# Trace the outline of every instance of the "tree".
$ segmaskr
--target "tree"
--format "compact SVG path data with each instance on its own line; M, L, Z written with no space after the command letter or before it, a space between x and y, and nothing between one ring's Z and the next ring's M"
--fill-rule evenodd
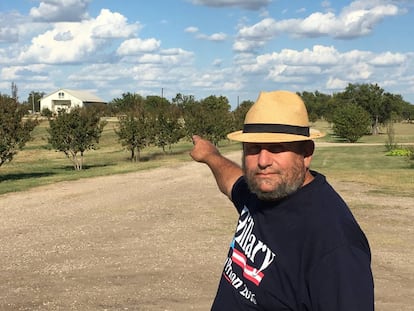
M154 121L155 123L155 145L162 148L165 154L165 148L167 145L171 152L171 146L176 143L185 136L182 123L180 119L180 114L177 105L171 105L165 109L159 112Z
M40 100L47 94L43 92L39 92L31 91L28 96L26 101L22 102L24 103L21 103L27 105L28 109L28 110L32 111L32 113L36 112L40 112Z
M345 139L353 144L355 142L369 131L371 123L370 115L362 108L356 104L347 104L336 110L333 119L334 124L333 127L333 132L338 136Z
M18 101L18 88L17 86L13 81L11 85L11 89L12 99L17 103Z
M191 102L187 103L184 109L184 118L187 135L198 134L212 141L216 146L220 140L225 138L227 133L233 128L232 118L230 112L230 106L226 97L209 96L198 103L196 102Z
M248 111L254 103L253 101L244 101L232 112L234 123L234 130L240 130L243 128L244 124L245 117Z
M109 110L111 110L112 114L115 115L126 113L139 109L143 106L145 100L141 95L128 92L122 94L122 98L116 98L111 101L108 106Z
M186 95L179 93L177 93L175 98L172 99L172 103L176 105L178 107L182 114L184 114L184 112L188 106L192 106L196 101L193 95Z
M410 123L412 123L414 119L414 105L408 103L403 107L402 111L402 115L403 119Z
M70 111L60 110L56 118L48 120L50 126L48 130L49 136L48 141L57 151L62 151L71 162L76 170L82 170L83 166L84 151L91 149L97 149L97 146L104 127L107 123L101 121L99 116L83 108L76 107Z
M308 112L310 122L314 122L321 118L329 119L330 113L329 109L330 107L329 103L332 97L329 95L318 92L320 91L311 92L307 92L306 91L297 94L301 97L305 104Z
M0 166L7 162L12 161L13 157L23 148L28 141L32 139L31 133L38 123L38 121L34 119L23 120L24 115L24 111L20 109L19 105L17 104L15 100L5 95L0 94Z
M168 111L170 108L170 104L168 100L162 97L158 96L147 96L144 102L144 110L148 113L155 115Z
M393 95L389 93L385 93L383 89L376 84L349 84L342 94L343 98L347 99L349 102L357 104L364 109L370 114L371 120L372 134L374 135L379 134L379 128L380 124L385 124L391 120L393 113L397 115L401 115L403 101L401 95Z
M131 161L138 162L140 161L140 151L145 147L149 145L153 140L154 123L152 119L144 113L143 109L139 109L132 113L132 111L125 115L118 117L119 123L118 129L115 129L115 133L118 135L118 139L121 143L123 147L124 145L131 153Z
M404 117L404 113L406 109L406 107L410 105L408 102L404 101L401 95L397 95L386 92L385 94L384 92L383 100L385 104L388 109L387 113L391 116L390 117L387 122L385 122L386 125L389 121L393 122L400 121L405 118Z

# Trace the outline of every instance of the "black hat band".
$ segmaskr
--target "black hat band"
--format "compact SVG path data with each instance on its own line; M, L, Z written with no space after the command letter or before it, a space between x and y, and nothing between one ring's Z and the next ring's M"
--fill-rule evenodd
M281 124L256 123L251 123L249 124L244 124L243 133L278 133L298 135L309 137L310 133L309 127L291 125Z

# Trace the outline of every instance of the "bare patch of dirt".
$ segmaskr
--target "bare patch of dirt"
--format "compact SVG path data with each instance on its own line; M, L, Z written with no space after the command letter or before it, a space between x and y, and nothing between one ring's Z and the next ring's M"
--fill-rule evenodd
M230 202L220 193L208 168L198 163L187 163L179 166L128 174L59 183L18 193L13 193L0 196L0 310L209 310L238 217ZM376 311L412 310L414 303L414 236L413 232L414 214L414 199L370 194L366 185L330 181L349 203L370 241L373 257L373 267L376 289ZM232 155L237 161L240 155L236 153Z

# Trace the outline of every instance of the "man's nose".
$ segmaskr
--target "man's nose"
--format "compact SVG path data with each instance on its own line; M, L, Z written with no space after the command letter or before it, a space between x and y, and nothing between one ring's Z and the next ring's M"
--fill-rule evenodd
M258 156L258 166L261 168L265 168L271 165L272 163L272 159L271 152L268 150L264 148L262 148L259 153Z

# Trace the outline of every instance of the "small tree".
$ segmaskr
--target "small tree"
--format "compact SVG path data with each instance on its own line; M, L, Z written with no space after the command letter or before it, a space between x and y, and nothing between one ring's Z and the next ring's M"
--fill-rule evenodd
M234 123L234 130L239 130L243 128L246 115L248 111L254 103L253 101L244 101L232 112Z
M84 151L91 149L97 149L97 145L106 122L101 122L99 116L89 112L83 108L76 108L68 112L64 110L60 110L56 118L48 120L50 127L48 130L49 135L48 142L57 150L63 152L72 163L76 171L77 170L82 170Z
M395 132L393 122L388 122L386 130L387 130L387 139L385 143L386 150L389 151L396 149L398 146L395 141Z
M121 98L116 98L112 100L109 104L107 108L113 115L117 115L131 112L141 108L143 105L145 100L141 95L133 93L127 92L129 93L123 93Z
M336 135L343 138L352 143L356 142L360 138L367 133L368 133L371 125L371 121L370 116L364 109L359 106L355 104L346 104L335 111L333 119L333 130Z
M170 152L171 150L171 146L176 143L182 138L184 137L184 132L183 127L178 117L171 113L162 113L156 118L155 123L156 128L155 141L156 146L161 147L164 153L166 152L165 148L167 145Z
M25 146L26 142L32 139L31 133L38 123L38 121L33 119L23 120L24 112L15 101L15 100L5 95L0 94L0 166L7 162L11 162L15 154Z
M154 127L153 122L151 118L147 116L141 111L141 112L130 113L126 115L118 117L119 121L119 128L114 130L118 137L118 138L122 145L126 147L131 153L131 161L138 162L140 161L140 151L145 147L150 144L153 140L153 131Z
M217 145L219 141L225 138L227 133L234 128L232 117L230 110L230 106L226 97L210 96L198 102L194 102L188 103L184 108L184 119L186 131L189 137L194 134L200 135L208 139Z

